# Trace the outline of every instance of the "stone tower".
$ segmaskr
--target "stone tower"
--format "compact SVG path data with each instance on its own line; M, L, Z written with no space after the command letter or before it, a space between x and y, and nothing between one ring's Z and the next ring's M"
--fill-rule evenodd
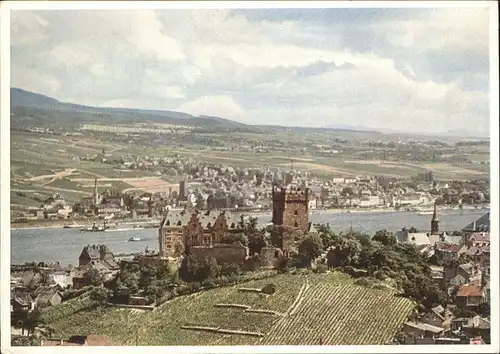
M439 232L439 221L437 213L437 206L438 205L434 204L434 209L433 216L431 222L431 234L434 235L438 234Z
M187 199L187 184L185 179L184 179L180 181L179 185L179 189L178 200L181 201L186 201Z
M308 232L309 220L308 202L309 198L309 189L290 186L286 188L282 187L274 187L272 193L273 205L272 224L278 228L273 243L286 252L293 241L293 232L296 231L302 234Z

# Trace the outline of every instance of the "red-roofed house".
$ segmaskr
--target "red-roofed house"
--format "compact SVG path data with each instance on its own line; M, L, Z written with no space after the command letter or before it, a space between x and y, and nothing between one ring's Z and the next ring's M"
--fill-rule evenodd
M467 247L463 244L457 244L445 242L436 242L434 249L434 254L443 262L448 262L453 259L457 259L460 255L466 251Z
M490 242L490 233L488 232L475 232L477 233L473 233L467 238L467 242L466 242L469 247L472 246L478 246L480 247L485 246L489 246Z
M455 302L459 307L475 307L479 305L485 301L485 289L480 286L474 285L464 285L460 286L456 295Z

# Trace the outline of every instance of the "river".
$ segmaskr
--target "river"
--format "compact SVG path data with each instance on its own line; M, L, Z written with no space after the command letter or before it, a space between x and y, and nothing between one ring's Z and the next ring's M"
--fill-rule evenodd
M129 253L143 251L147 245L149 250L158 250L157 229L153 229L107 232L82 232L78 229L48 228L40 228L38 229L17 229L11 231L11 264L17 264L35 261L60 261L63 265L71 264L76 265L82 248L88 244L107 244L113 253ZM425 231L430 229L430 222L432 215L422 215L412 212L376 212L342 213L314 212L310 214L310 222L328 224L336 232L342 230L346 231L351 228L371 234L382 228L392 232L413 226L420 230ZM451 210L439 212L440 230L458 231L490 210ZM271 215L266 216L259 216L259 224L270 223ZM139 242L127 242L133 236L141 238Z

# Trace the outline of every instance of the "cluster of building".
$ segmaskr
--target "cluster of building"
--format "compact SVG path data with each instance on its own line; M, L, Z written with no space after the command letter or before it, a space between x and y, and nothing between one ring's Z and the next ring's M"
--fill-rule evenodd
M432 218L430 232L419 232L413 233L403 230L396 234L398 242L414 244L424 253L442 266L431 265L432 277L438 286L449 295L451 301L446 310L440 306L434 308L424 314L420 314L404 325L403 332L407 335L406 344L479 344L490 343L490 320L479 315L465 318L454 316L451 310L456 307L474 311L485 305L489 306L491 300L490 295L490 214L488 213L463 228L460 236L453 236L439 230L439 222L436 209Z
M272 241L270 245L262 248L259 254L250 254L248 247L239 242L227 242L238 238L231 237L244 232L243 214L222 209L201 210L189 202L189 194L185 181L180 186L177 200L186 206L181 209L166 209L158 230L158 252L144 252L133 260L142 266L175 263L185 254L215 258L219 264L236 264L247 270L273 268L291 253L296 251L296 236L316 231L309 219L312 190L305 183L297 184L292 182L283 187L274 186L271 191L272 209L272 221L267 232ZM405 324L403 331L411 339L411 343L471 343L489 341L489 321L479 316L468 318L455 318L450 310L453 306L474 309L490 301L489 283L488 279L490 263L489 213L464 228L459 236L440 231L436 205L434 209L429 232L412 232L404 229L396 233L397 242L416 245L421 252L443 266L432 266L432 275L437 284L451 296L453 302L446 310L438 307L416 317ZM34 281L12 277L12 312L29 310L37 306L56 305L62 301L62 291L67 288L80 289L92 283L91 274L98 274L103 281L112 280L120 271L120 264L106 245L87 245L82 249L77 268L63 269L59 266L45 267L46 276L39 273L32 276L48 278L35 290L29 285ZM144 299L139 294L130 298L140 304ZM93 201L97 206L99 201L96 191ZM467 255L466 262L462 262L462 255Z
M24 311L30 311L38 307L44 307L58 305L64 300L64 291L69 289L76 290L80 289L91 284L91 280L90 274L94 271L101 278L103 282L113 279L120 271L120 265L118 261L110 250L106 245L87 245L83 249L79 257L78 267L69 266L63 267L58 263L46 263L30 264L19 266L14 266L11 270L11 281L10 285L11 295L11 311L13 315L20 314Z
M162 215L165 207L177 208L186 205L191 205L199 209L262 210L271 210L273 190L276 185L300 184L309 188L309 209L354 208L383 208L424 209L431 206L437 201L443 204L462 205L487 203L489 199L489 190L486 184L469 182L464 184L436 182L431 170L407 180L386 177L362 176L335 177L327 181L312 177L308 172L295 171L292 166L288 169L274 170L268 167L256 168L244 168L196 162L192 160L179 157L173 158L146 157L133 159L120 156L118 160L104 153L95 158L104 163L113 163L119 168L132 169L141 166L158 174L176 178L183 176L178 188L171 188L167 191L113 196L98 193L96 180L93 194L83 198L77 203L79 208L72 208L60 194L54 196L49 203L44 202L43 208L32 208L26 212L16 211L11 219L20 221L32 219L65 219L74 215L101 216L117 215L134 218L138 216L158 217Z

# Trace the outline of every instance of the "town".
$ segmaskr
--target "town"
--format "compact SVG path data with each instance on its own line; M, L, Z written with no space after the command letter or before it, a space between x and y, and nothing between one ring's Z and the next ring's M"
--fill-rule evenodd
M488 205L490 200L489 182L483 179L462 181L458 180L438 181L431 170L408 178L361 175L327 178L318 178L306 172L293 169L293 160L288 168L274 171L269 168L241 168L237 166L196 162L182 157L162 158L147 156L127 161L122 157L116 162L107 153L91 157L93 161L103 164L111 164L116 171L146 167L150 172L157 173L164 171L180 178L179 183L175 184L156 177L135 179L135 187L119 190L105 183L114 179L78 178L77 171L68 171L67 178L74 174L74 181L86 183L94 187L94 192L76 201L67 201L62 190L49 196L37 198L40 207L11 208L11 220L15 224L31 221L77 219L95 216L102 218L112 216L119 219L135 219L143 217L159 217L166 208L192 205L199 209L224 209L259 212L271 210L273 186L291 183L305 185L309 188L309 210L329 210L333 209L356 210L401 210L431 213L434 204L450 208L476 208ZM24 192L16 191L17 196L25 196Z
M73 316L65 303L85 303L79 311L84 311L88 307L137 309L141 311L154 311L179 296L265 278L267 286L249 291L263 292L271 296L280 289L274 283L274 277L294 274L298 269L315 275L341 272L357 280L354 286L381 288L390 284L405 296L416 302L406 308L407 322L391 324L394 329L393 344L478 344L490 342L489 304L490 300L490 226L489 213L458 230L440 230L437 203L433 208L428 231L406 229L392 234L382 229L372 236L351 232L336 235L327 225L316 225L309 221L311 206L310 190L304 183L299 184L293 181L272 188L272 222L261 229L257 227L257 219L223 209L211 208L204 210L189 203L180 208L165 209L158 230L158 251L146 249L131 259L115 257L106 244L84 246L78 259L78 266L69 268L56 264L28 264L11 266L11 311L13 328L19 335L13 336L15 342L37 345L112 345L109 337L102 333L79 333L67 338L57 337L57 324L66 320L59 316ZM230 336L257 336L238 329L225 329L220 332ZM207 329L183 325L182 329L203 331ZM226 304L227 308L247 305ZM181 192L179 196L181 201L188 195ZM327 339L319 341L327 345Z

